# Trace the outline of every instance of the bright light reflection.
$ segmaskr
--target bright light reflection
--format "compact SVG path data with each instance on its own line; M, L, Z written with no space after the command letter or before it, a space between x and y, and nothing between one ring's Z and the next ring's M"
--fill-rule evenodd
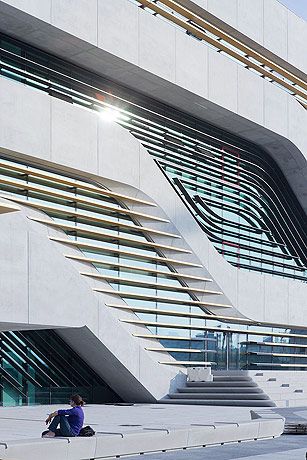
M115 109L110 107L107 107L100 111L100 117L105 121L109 122L124 121L128 121L130 118L124 115L119 111Z

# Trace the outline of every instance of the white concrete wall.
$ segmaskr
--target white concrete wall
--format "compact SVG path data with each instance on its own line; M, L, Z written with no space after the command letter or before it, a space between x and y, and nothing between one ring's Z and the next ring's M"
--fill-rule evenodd
M88 43L97 45L112 52L117 49L118 53L122 52L126 56L127 52L131 53L129 61L137 62L137 27L138 19L137 8L126 0L43 0L1 0L6 3L42 20L56 27L80 38ZM304 72L307 72L307 58L305 50L305 44L307 40L307 22L276 0L195 0L194 3L228 24L275 54ZM151 35L151 40L159 39L152 34L153 29L146 32ZM107 32L111 26L114 31L111 36ZM111 21L109 21L108 12L111 13ZM114 8L118 14L113 14ZM118 38L113 40L115 34ZM124 28L118 26L124 24ZM128 36L129 40L124 39Z
M307 124L307 111L296 101L284 91L190 37L162 19L153 16L126 0L86 1L86 16L84 13L84 0L71 1L67 0L42 2L35 0L27 2L20 0L0 0L0 30L24 40L26 35L26 41L72 62L108 77L191 114L257 143L267 150L281 168L303 207L307 211L306 173L307 139L305 128ZM251 16L255 22L264 20L259 12L265 3L266 19L263 23L265 43L277 52L287 47L291 56L302 63L306 57L303 47L306 40L300 39L306 32L305 24L298 26L296 18L292 18L276 0L257 1L251 0L232 1L224 0L202 0L213 11L222 11L226 19L231 22L235 10L241 15L240 24L250 29ZM283 16L291 17L291 28L287 31L289 43L284 42ZM248 8L252 1L254 7Z
M112 310L104 304L122 300L113 296L93 291L93 288L112 288L108 283L80 275L80 271L97 272L92 265L72 261L64 257L64 254L81 255L79 249L50 241L49 236L67 238L64 232L30 220L29 217L38 217L51 220L48 216L27 206L19 206L21 210L0 216L0 330L33 329L59 329L61 335L109 385L117 393L126 401L152 402L163 397L184 378L184 368L177 366L168 367L158 363L163 358L172 361L172 357L165 353L149 352L144 349L149 343L143 339L137 340L131 335L136 332L149 332L145 327L122 323L120 319L135 319L134 313L126 311ZM0 197L0 202L7 201Z
M172 26L140 10L125 0L87 1L84 16L85 0L70 1L6 0L0 2L0 29L17 36L78 64L107 75L161 100L258 143L265 147L281 166L302 204L307 207L305 180L307 147L306 126L307 112L284 92L190 38ZM205 265L204 273L210 273L228 301L241 313L256 320L306 326L306 288L302 283L235 269L218 254L194 221L174 192L162 193L168 185L145 150L125 132L116 125L101 125L95 114L55 99L14 82L0 79L0 149L6 153L29 158L42 164L50 164L98 179L118 190L137 196L147 196L156 201L194 252L186 260L198 259ZM31 270L47 293L49 288L45 277L51 273L41 272L33 253L41 253L43 259L41 227L37 224L31 226L32 231L21 232L12 220L10 245L3 249L4 275L1 287L1 316L5 325L20 324L38 327L62 325L70 328L66 335L72 344L76 343L75 326L87 326L78 332L91 351L93 361L99 360L98 343L115 377L114 355L123 361L118 371L129 377L131 390L136 382L141 382L143 394L161 397L169 381L177 373L172 371L158 372L157 363L145 353L141 344L133 345L130 353L121 355L123 350L116 351L117 342L106 334L118 326L118 320L100 318L97 326L97 305L88 297L93 309L88 324L82 314L76 323L69 321L62 311L57 311L60 319L57 324L49 312L53 307L25 277L27 260L31 260ZM76 290L85 300L92 291L83 285ZM77 278L64 264L63 269L75 287ZM58 260L54 247L47 246L51 259ZM0 219L16 219L15 215L4 215ZM163 382L151 378L156 374L161 374ZM105 349L99 337L100 333L104 335ZM300 46L292 43L292 54ZM59 292L58 305L64 301ZM33 243L32 259L28 251ZM154 30L154 39L147 33ZM11 5L21 10L14 10Z
M277 407L303 407L307 405L307 388L306 371L281 371L283 370L267 371L260 370L258 371L248 371L248 375L255 381L272 400L276 403Z
M195 13L212 21L216 25L230 34L234 34L238 39L260 51L266 50L271 53L267 55L272 58L275 56L285 62L287 62L303 72L307 72L307 58L305 50L305 45L307 38L307 24L305 20L297 15L277 0L180 0L180 3L190 9L196 5ZM201 11L198 7L202 8L205 11Z
M234 268L217 252L196 223L185 206L163 176L146 150L127 131L115 124L109 124L101 121L96 114L53 98L12 81L0 80L0 104L2 108L0 116L0 149L18 156L28 156L43 164L47 161L56 163L59 168L66 168L102 181L112 189L134 195L149 197L160 206L150 212L163 213L171 220L171 224L163 224L163 230L179 233L183 238L181 242L176 241L176 245L189 246L194 254L176 254L176 258L203 263L205 269L197 269L194 273L211 276L224 295L219 300L229 302L242 314L259 321L307 326L305 311L307 307L306 285L300 282ZM38 119L36 110L48 114L46 119ZM44 135L36 137L36 133L40 128L44 129ZM152 223L153 228L161 229L161 223ZM65 144L56 141L65 138ZM72 156L70 146L73 146L74 155ZM39 123L33 131L34 122ZM229 315L236 312L228 310ZM137 205L136 209L145 209ZM88 151L87 145L92 146ZM154 238L158 242L163 240Z
M304 72L307 72L307 56L305 46L307 39L307 25L306 21L292 12L277 0L204 0L193 2L200 6L241 32L270 51Z

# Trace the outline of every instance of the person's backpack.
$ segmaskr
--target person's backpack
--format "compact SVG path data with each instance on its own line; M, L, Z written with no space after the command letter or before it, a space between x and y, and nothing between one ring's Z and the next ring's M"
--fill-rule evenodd
M92 427L88 426L83 427L80 431L79 436L82 437L90 437L95 435L95 432Z

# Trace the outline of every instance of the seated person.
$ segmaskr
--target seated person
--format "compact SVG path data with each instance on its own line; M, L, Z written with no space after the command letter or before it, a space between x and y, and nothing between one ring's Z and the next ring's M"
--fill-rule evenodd
M47 432L43 433L42 437L47 438L51 438L57 436L69 437L73 437L78 436L82 428L84 420L84 413L82 407L84 403L81 396L77 395L73 395L70 399L70 404L72 407L72 409L61 409L50 414L46 420L46 425L50 424ZM57 426L60 425L60 428Z

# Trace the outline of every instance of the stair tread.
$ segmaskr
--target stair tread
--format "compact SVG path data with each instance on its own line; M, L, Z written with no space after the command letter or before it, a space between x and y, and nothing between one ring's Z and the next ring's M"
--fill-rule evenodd
M221 392L230 393L234 392L235 393L249 393L253 394L258 393L263 393L263 390L260 388L255 386L254 388L253 386L247 387L232 387L204 386L205 387L200 386L196 386L194 387L186 387L178 388L177 391L181 393L181 392L192 393L216 392L217 393Z
M188 381L185 386L179 387L175 393L170 393L166 399L159 402L169 404L203 405L260 407L276 407L276 405L257 383L248 375L240 373L220 374L213 370L213 381Z
M237 376L219 376L213 375L213 381L244 381L248 382L253 380L252 379L251 377Z
M233 396L238 398L241 396L254 396L256 400L257 399L261 397L268 396L264 393L187 393L181 392L183 393L168 393L170 394L179 396L181 399L182 395L188 395L189 397L193 396L194 397L202 395L209 396L215 396L215 395L219 397L222 396L226 396L228 397Z
M205 400L182 399L180 401L175 399L164 399L164 400L157 401L162 404L172 404L203 405L209 405L242 406L265 407L275 407L275 403L270 400L215 400L203 399Z
M266 395L261 393L257 394L241 393L243 394L235 393L207 393L209 394L201 393L192 394L188 393L170 393L169 396L173 399L185 399L183 398L192 399L214 399L237 400L243 399L248 400L266 400L270 398Z
M199 382L187 382L187 386L191 387L202 386L217 386L221 387L223 386L228 387L230 382L215 382L217 381L209 382L201 381ZM257 383L250 381L252 382L240 381L235 381L237 382L232 381L231 384L236 386L251 387L258 387Z

